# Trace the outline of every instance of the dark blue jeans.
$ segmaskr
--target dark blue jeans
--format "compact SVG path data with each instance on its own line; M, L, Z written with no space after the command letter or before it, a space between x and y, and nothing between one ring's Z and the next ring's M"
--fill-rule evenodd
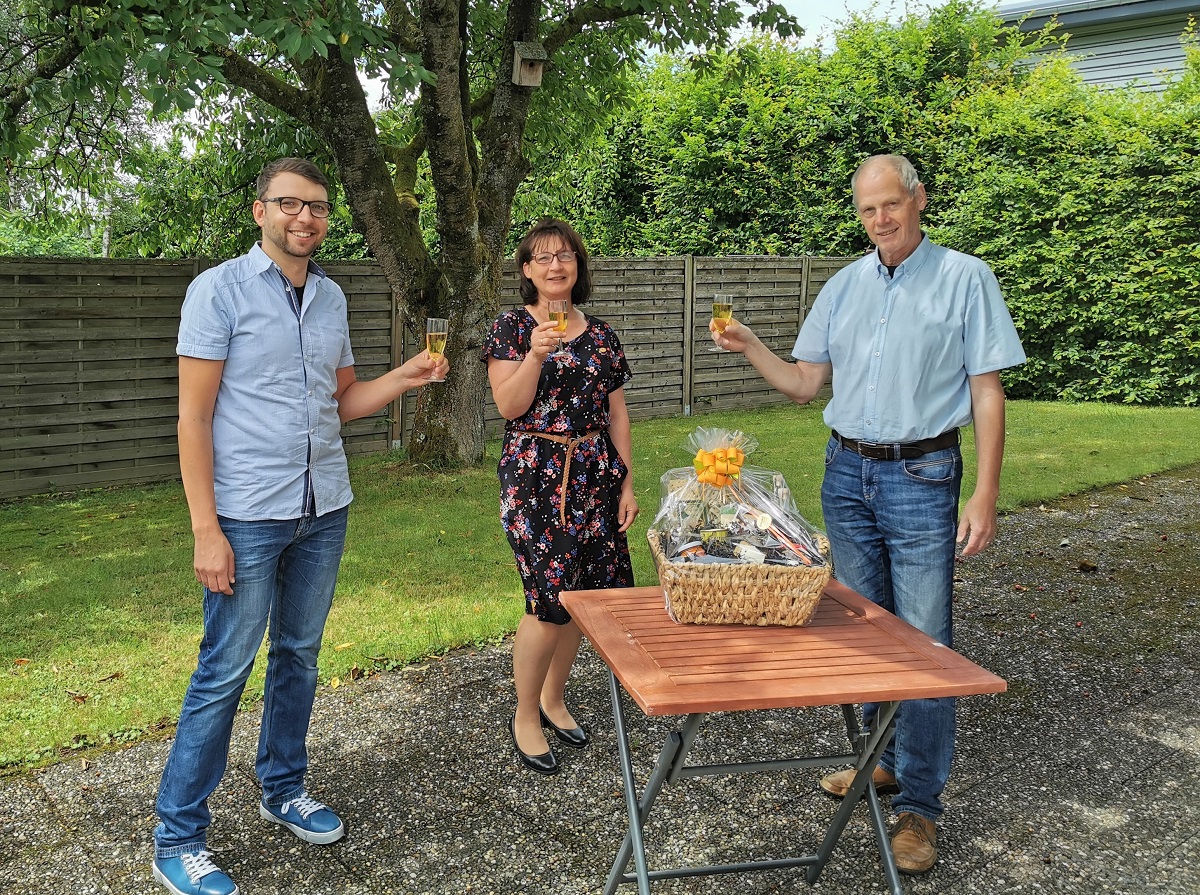
M301 793L308 762L305 743L317 682L317 659L344 546L348 511L344 508L319 517L309 516L287 521L240 521L221 518L220 523L235 556L235 582L233 596L204 591L204 630L197 667L185 696L176 734L163 774L156 807L160 822L155 830L156 856L166 858L203 849L211 816L206 802L226 770L232 726L241 695L266 632L269 642L263 711L256 767L266 803L279 804Z
M878 461L862 457L831 439L826 451L822 506L832 550L836 579L948 647L953 647L952 595L962 460L958 446L909 460ZM912 812L934 821L944 812L940 797L948 778L954 750L956 702L951 698L904 701L896 716L896 733L880 764L896 775L901 792L891 800L894 812ZM864 726L870 729L878 706L864 705Z

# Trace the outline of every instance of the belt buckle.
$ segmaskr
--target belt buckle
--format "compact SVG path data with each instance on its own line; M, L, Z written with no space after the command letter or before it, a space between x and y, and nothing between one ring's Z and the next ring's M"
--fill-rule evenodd
M862 455L872 459L888 460L893 459L893 445L872 442L860 441L858 442L860 449L866 449L867 452Z

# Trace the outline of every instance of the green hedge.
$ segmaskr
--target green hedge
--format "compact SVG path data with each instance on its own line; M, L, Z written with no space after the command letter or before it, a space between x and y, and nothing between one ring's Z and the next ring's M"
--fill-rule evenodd
M1189 405L1200 402L1200 53L1188 34L1189 71L1165 94L1087 88L1069 67L1050 30L1023 36L974 3L953 2L891 24L856 15L840 29L831 55L760 37L703 60L663 57L650 69L638 101L598 140L582 149L573 173L577 191L543 210L575 219L593 251L600 254L856 254L869 247L851 209L848 177L861 159L880 150L907 154L921 171L932 198L925 222L932 239L988 260L1000 280L1031 360L1005 378L1012 396Z
M983 91L960 104L957 116L931 144L942 156L932 187L949 198L933 232L938 238L988 259L1004 286L1031 361L1008 376L1014 396L1194 405L1200 400L1200 94L1188 83L1163 98L1134 91L1098 92L1084 88L1063 60L1041 65L1021 87Z

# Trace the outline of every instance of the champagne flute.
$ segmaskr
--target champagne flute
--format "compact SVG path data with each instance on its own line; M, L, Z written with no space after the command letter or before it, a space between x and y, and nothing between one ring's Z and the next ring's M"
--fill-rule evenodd
M715 294L713 298L712 311L712 319L718 332L723 332L732 318L733 306L733 294ZM710 352L727 352L727 349L715 345L707 350Z
M448 336L448 320L443 318L427 318L426 325L426 346L431 359L438 361L443 357ZM445 382L443 378L436 378L432 373L427 382Z
M571 357L570 353L565 348L563 337L568 327L568 317L571 303L567 300L550 300L548 304L548 311L551 319L555 321L554 331L558 334L558 349L549 356L557 359Z

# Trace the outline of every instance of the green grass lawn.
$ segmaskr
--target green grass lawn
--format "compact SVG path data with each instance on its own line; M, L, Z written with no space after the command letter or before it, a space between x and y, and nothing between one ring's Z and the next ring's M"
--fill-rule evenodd
M0 770L47 763L68 750L119 743L171 729L195 660L201 629L201 595L191 573L192 542L185 502L179 485L93 491L0 504ZM494 444L483 468L450 474L414 466L391 454L355 458L350 467L356 498L351 513L347 549L321 658L321 685L332 686L466 644L492 642L512 632L523 610L519 578L499 525ZM1200 461L1200 409L1010 402L1002 511ZM828 434L817 407L783 408L648 421L634 425L635 484L643 512L630 538L638 583L656 582L644 538L658 504L660 475L669 468L690 464L686 436L698 426L742 429L761 443L751 462L784 472L801 512L818 525L823 448ZM259 699L262 685L261 661L243 700ZM964 494L970 494L970 456Z

